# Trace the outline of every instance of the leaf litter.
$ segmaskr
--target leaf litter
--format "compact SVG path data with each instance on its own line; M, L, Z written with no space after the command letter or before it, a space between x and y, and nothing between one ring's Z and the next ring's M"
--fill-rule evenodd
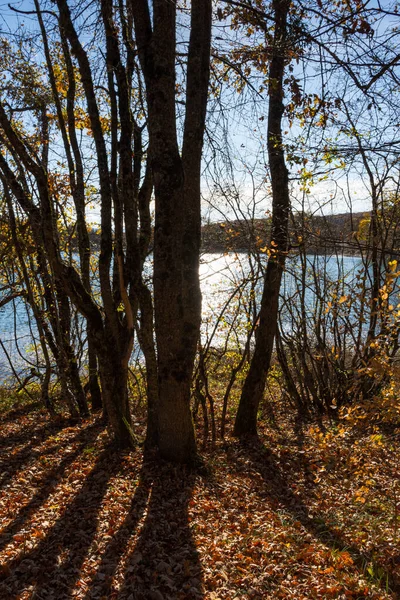
M279 429L261 423L260 439L244 444L229 437L203 452L205 467L201 472L143 457L141 449L119 453L111 444L106 428L98 417L79 423L52 421L39 410L30 413L2 414L0 436L0 597L5 600L52 599L188 600L259 599L398 599L400 592L400 530L399 430L394 427L388 433L366 422L341 422L334 426L306 425L300 432L281 416ZM138 421L139 433L144 434L144 419Z

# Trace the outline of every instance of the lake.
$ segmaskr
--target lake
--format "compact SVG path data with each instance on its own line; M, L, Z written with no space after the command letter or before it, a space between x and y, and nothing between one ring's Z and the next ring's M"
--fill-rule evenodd
M200 270L200 276L203 299L203 311L202 344L213 334L212 345L220 345L230 331L232 343L239 344L244 340L247 324L246 312L251 304L256 305L262 288L262 265L249 261L246 254L210 254L203 254ZM21 299L17 299L0 309L0 376L3 381L13 375L7 356L12 360L15 369L22 376L37 364L32 342L37 333L33 320L29 320L25 305ZM308 311L312 311L316 301L312 272L318 270L325 273L330 282L339 282L343 289L353 280L357 270L362 266L360 257L342 256L339 261L334 257L309 255L307 259L309 273L306 280L305 301ZM287 267L282 286L283 301L289 299L292 303L298 301L297 286L300 264L298 258L290 258L287 262ZM255 292L251 294L250 289L251 285L243 285L244 280L252 281ZM216 320L222 316L218 329L214 332ZM290 320L284 320L284 327L291 327ZM226 304L231 299L230 307Z

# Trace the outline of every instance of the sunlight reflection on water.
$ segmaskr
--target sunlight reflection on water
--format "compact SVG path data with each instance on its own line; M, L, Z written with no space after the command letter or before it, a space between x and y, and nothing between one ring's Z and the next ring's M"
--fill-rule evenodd
M248 299L248 289L243 282L247 280L254 280L257 298L261 296L263 264L258 270L256 261L245 254L237 253L217 254L207 253L202 256L200 268L200 277L203 300L203 309L202 344L211 335L217 318L223 313L223 322L213 338L214 345L220 343L233 321L240 326L240 312ZM3 380L12 374L5 352L8 354L18 372L24 372L36 363L35 355L32 351L32 335L38 336L32 318L30 327L26 309L22 300L18 299L0 309L0 339L4 346L0 351L0 376ZM309 256L310 264L315 261L319 268L325 269L331 279L342 277L351 280L356 270L361 265L360 257L343 256L338 263L335 257L319 257ZM287 267L282 286L282 294L289 298L294 292L296 281L293 274L299 266L298 259L290 259L287 263ZM306 305L312 307L315 296L311 287L306 290ZM232 301L230 308L226 307L228 299Z

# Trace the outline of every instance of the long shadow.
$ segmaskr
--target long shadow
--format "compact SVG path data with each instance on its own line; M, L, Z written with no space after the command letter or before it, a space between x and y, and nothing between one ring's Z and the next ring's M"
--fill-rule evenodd
M263 478L265 485L265 491L268 496L279 503L310 533L319 541L329 546L334 550L347 551L351 556L354 563L360 571L364 571L366 565L370 564L374 565L374 571L378 572L381 567L371 552L362 552L356 545L352 545L333 529L321 515L316 518L309 516L309 511L307 505L302 497L294 493L286 477L282 473L276 457L272 451L263 445L260 439L242 443L242 449L244 456L250 463L254 469L258 471ZM390 589L400 597L400 579L392 572L388 572L386 577L381 586L386 589L386 583L388 582ZM307 470L307 462L305 458L303 468Z
M99 564L91 582L89 589L83 600L89 600L93 598L106 598L110 596L113 591L113 578L118 568L121 559L125 552L131 538L135 536L141 520L143 517L147 506L152 486L152 476L148 468L144 463L138 477L138 484L133 495L128 513L111 540L107 544L103 553Z
M146 520L137 543L125 566L124 583L118 594L119 600L132 597L136 600L147 600L153 597L171 597L177 600L196 600L204 597L203 575L199 556L189 524L188 507L197 475L183 467L161 464L156 469L152 468L153 474L153 482Z
M67 467L79 456L88 443L93 443L104 426L96 422L83 430L76 436L68 441L71 443L77 444L77 448L72 452L68 453L55 467L45 473L43 480L37 483L39 487L29 502L20 510L11 523L2 530L0 536L0 551L3 550L13 536L20 532L35 512L46 500L56 488L59 484ZM47 454L57 452L58 447L53 447Z
M81 568L96 534L99 511L111 477L119 471L120 463L118 456L111 445L103 451L82 487L62 515L35 548L25 553L22 558L15 559L6 566L7 577L0 585L0 598L17 598L29 588L32 598L40 599L55 598L59 600L70 598L80 576Z
M145 462L140 475L140 482L132 502L131 509L123 525L104 553L102 560L85 600L111 596L120 599L149 600L149 598L174 598L174 600L198 600L204 597L202 569L189 524L188 507L196 475L185 468L161 463ZM130 537L134 535L143 512L148 500L146 518L133 551L124 559L122 585L117 592L114 588L112 580Z
M30 425L25 424L16 431L8 432L4 435L0 435L0 448L8 449L8 448L24 444L26 441L30 441L33 435L35 437L36 432L50 427L54 423L47 419L44 423L42 421L38 423L36 422L29 424ZM0 420L0 425L2 428L3 424Z
M11 422L20 417L31 413L36 410L43 408L43 404L39 401L34 400L30 402L18 407L13 408L2 414L0 414L0 424L5 423Z
M53 423L47 422L41 427L34 428L20 436L14 436L10 444L9 442L4 450L1 449L2 444L0 439L0 458L2 454L6 456L0 459L0 490L5 487L15 474L30 462L36 458L53 452L57 449L54 447L42 450L34 448L38 445L46 441L46 439L62 430L67 423L58 421ZM17 452L13 451L13 447L18 446L26 441L27 438L30 441Z

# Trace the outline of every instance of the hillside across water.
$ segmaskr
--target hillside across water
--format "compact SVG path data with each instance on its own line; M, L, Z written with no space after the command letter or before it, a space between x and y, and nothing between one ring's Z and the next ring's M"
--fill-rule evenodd
M365 237L370 219L369 213L360 213L348 213L325 216L313 216L302 213L294 214L291 219L291 249L306 245L308 252L327 252L340 246L345 254L358 254L365 241ZM245 252L262 251L269 244L271 224L271 218L259 219L237 220L222 222L213 222L202 226L202 246L204 252L224 252L228 251Z
M340 246L345 254L358 254L365 243L371 215L367 212L359 212L357 213L345 213L326 216L316 215L312 216L302 213L295 213L291 220L291 250L295 249L301 245L307 245L307 252L324 252L329 251ZM269 244L271 220L270 218L258 219L241 219L207 223L202 226L202 252L219 253L230 251L241 252L249 252L261 251ZM99 248L99 229L93 228L90 234L92 248ZM74 235L73 240L77 240Z

